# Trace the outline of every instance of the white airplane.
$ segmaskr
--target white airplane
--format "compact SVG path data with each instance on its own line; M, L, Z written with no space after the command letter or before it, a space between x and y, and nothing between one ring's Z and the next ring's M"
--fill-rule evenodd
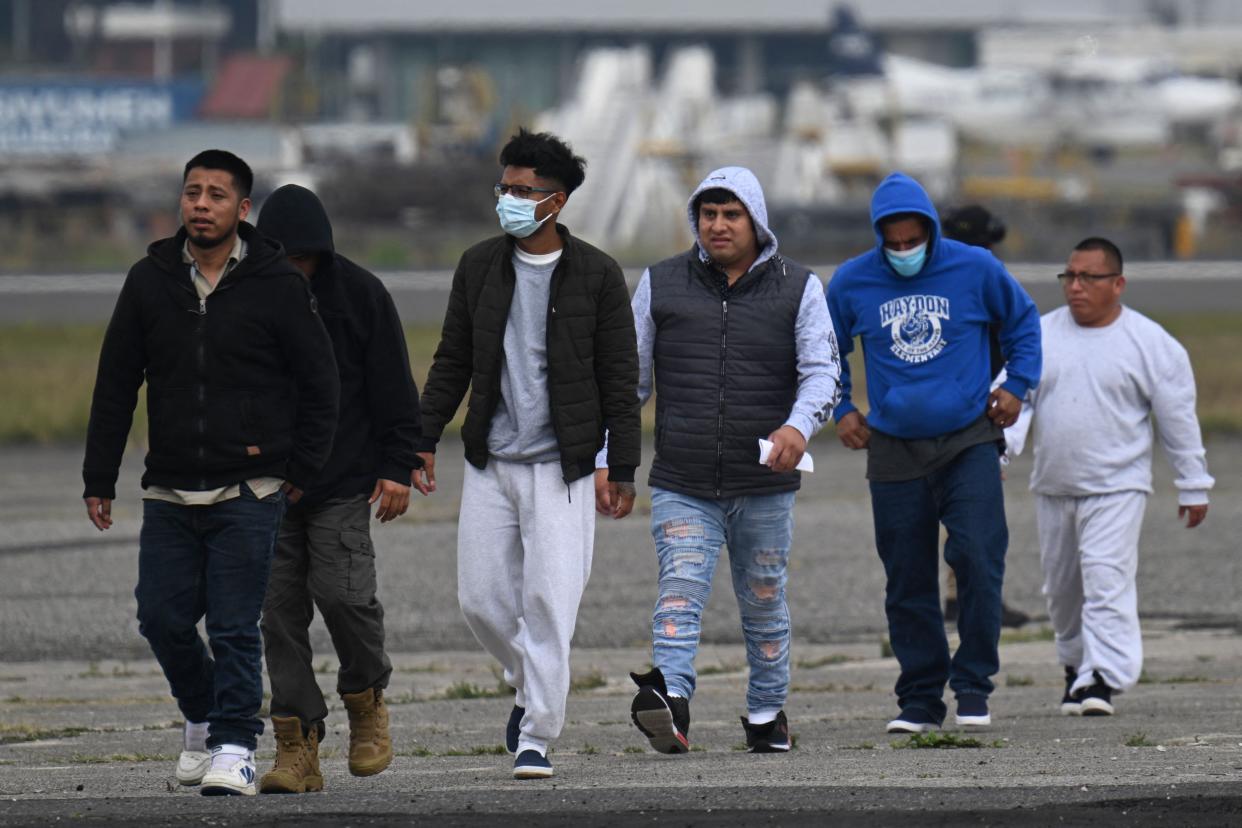
M1058 142L1103 146L1156 146L1168 143L1176 126L1214 126L1242 106L1242 89L1231 79L1182 76L1161 58L1126 58L1072 53L1052 62L1050 69L992 67L954 68L895 54L881 54L876 49L869 62L872 71L837 73L833 85L855 115L896 120L912 116L947 118L965 137L1013 145L1046 145ZM864 33L847 17L849 38L842 42L857 44ZM836 32L830 38L830 52L842 36Z

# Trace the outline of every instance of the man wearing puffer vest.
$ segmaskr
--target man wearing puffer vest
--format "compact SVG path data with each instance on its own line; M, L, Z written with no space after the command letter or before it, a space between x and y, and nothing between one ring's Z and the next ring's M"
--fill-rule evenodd
M1015 423L1025 393L1037 384L1041 367L1039 314L1032 300L992 253L943 237L936 209L919 182L901 173L892 173L876 189L870 206L876 246L840 266L827 286L828 302L843 355L848 355L857 336L862 342L870 412L864 417L852 403L849 364L842 362L843 398L834 413L841 442L850 449L866 449L877 549L887 576L886 605L891 645L902 669L895 688L901 713L886 726L889 733L919 733L939 727L947 713L943 697L946 681L956 695L958 726L981 727L992 724L988 701L997 669L1004 559L1008 541L998 460L1005 428ZM960 645L951 660L938 596L939 525L948 532L944 555L958 579ZM997 323L1008 379L990 392L989 324Z
M784 706L789 687L790 623L784 588L792 535L792 510L807 442L827 421L838 398L838 355L833 329L818 276L777 253L777 239L768 226L765 200L758 180L747 168L726 167L710 173L688 199L688 218L695 243L690 250L647 269L632 299L638 340L640 401L657 397L656 451L649 479L652 490L651 528L659 565L659 594L653 616L653 670L631 676L639 688L631 706L632 719L656 751L673 754L689 751L689 703L695 688L694 659L699 642L702 616L722 546L727 544L750 670L743 727L750 752L787 752L792 745ZM761 439L773 443L765 459L761 457Z

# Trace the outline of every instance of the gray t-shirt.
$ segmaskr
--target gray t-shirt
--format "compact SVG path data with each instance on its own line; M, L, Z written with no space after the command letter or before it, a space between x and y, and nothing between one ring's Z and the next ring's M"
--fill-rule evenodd
M966 449L982 443L993 442L997 444L998 462L1005 434L984 414L978 419L958 431L932 438L920 439L901 439L872 429L868 446L867 479L877 482L895 482L911 480L923 477L948 464Z
M507 319L503 343L504 351L500 382L501 396L491 423L488 441L489 454L501 460L526 463L559 461L559 449L551 419L547 382L546 326L551 278L562 251L541 255L529 254L516 247L513 260L516 276L515 291Z

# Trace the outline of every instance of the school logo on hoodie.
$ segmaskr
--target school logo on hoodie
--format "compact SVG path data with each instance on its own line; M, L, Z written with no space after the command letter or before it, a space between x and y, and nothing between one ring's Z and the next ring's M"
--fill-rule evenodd
M910 363L924 363L936 357L947 344L942 337L941 321L950 318L948 298L930 295L901 296L880 305L881 325L891 329L892 343L890 349L894 355Z

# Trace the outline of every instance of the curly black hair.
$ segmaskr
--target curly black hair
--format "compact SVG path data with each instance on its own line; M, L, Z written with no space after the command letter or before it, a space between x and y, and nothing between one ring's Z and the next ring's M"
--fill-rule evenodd
M549 133L533 133L521 127L518 133L511 137L500 153L499 162L503 166L527 167L533 169L537 176L555 181L563 187L567 195L571 193L581 185L585 178L586 161L581 157L573 154L572 150L564 141Z

